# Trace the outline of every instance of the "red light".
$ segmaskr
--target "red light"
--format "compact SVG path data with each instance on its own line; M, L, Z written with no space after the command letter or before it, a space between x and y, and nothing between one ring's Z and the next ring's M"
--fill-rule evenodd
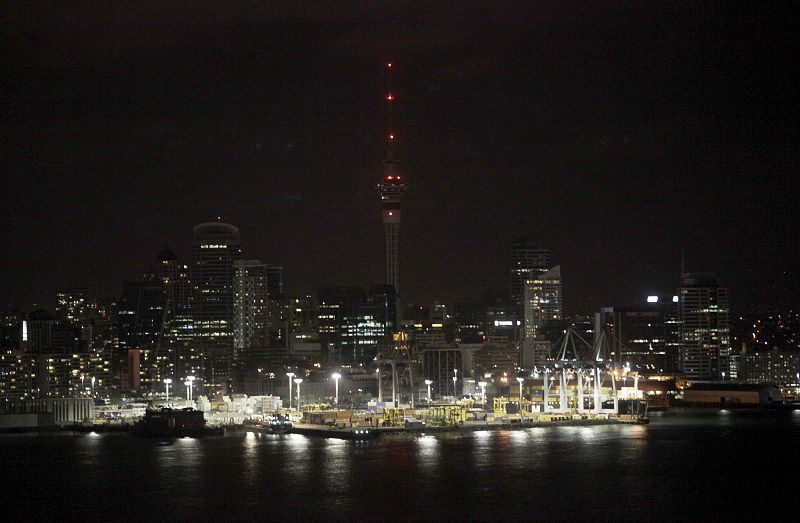
M394 134L390 134L389 137L389 139L393 140L395 137L395 135Z
M387 95L386 98L387 101L391 101L395 99L394 98L392 94L391 93Z
M393 65L390 61L388 64L387 62L387 67L390 68L394 67L393 66Z
M395 177L398 179L396 180L400 180L400 176Z
M393 178L393 176L387 176L387 180L392 180Z
M393 212L390 211L388 214L390 215L388 216L393 216Z

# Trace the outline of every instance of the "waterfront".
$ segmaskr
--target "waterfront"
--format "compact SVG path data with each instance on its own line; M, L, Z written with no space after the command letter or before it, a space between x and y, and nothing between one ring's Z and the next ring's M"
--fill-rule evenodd
M650 425L536 428L512 431L481 431L417 437L393 436L359 442L291 435L276 436L244 434L198 439L139 439L126 434L84 434L0 435L0 460L6 493L2 513L30 518L139 519L349 519L353 520L434 519L507 519L516 516L539 520L582 520L593 515L609 519L662 520L747 519L795 512L794 481L800 431L800 412L675 411L654 415Z

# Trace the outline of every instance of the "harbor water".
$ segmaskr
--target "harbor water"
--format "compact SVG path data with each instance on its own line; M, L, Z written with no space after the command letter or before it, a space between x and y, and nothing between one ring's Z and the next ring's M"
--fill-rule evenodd
M169 439L140 438L124 433L85 434L57 433L0 435L0 474L4 491L1 513L5 519L149 520L153 519L274 520L511 520L585 520L591 517L615 520L746 520L793 517L798 508L796 480L800 466L800 411L761 412L693 411L654 413L650 425L534 428L518 430L480 431L419 436L399 435L358 442L297 435L261 435L237 433L221 437Z

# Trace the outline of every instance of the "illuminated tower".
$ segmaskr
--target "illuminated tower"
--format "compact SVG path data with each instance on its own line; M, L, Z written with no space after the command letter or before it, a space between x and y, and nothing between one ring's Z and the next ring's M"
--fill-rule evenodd
M402 181L394 151L396 136L392 128L392 105L395 99L394 94L389 90L385 97L387 103L389 118L389 129L386 141L386 156L384 160L384 172L383 177L377 188L379 192L383 209L383 220L386 237L386 283L393 286L397 295L399 295L399 259L398 244L401 219L401 201L407 189L407 184ZM391 75L393 64L387 63L387 73Z

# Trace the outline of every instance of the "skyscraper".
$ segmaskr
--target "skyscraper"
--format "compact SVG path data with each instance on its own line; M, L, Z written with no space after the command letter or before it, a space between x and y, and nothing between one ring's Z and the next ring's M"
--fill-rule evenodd
M522 238L512 243L510 247L510 293L512 301L519 305L523 304L524 296L525 282L550 270L550 251L539 247L534 243L526 238Z
M201 349L205 364L203 385L211 392L227 390L234 353L234 335L235 269L234 262L242 257L240 245L239 229L232 225L219 222L210 222L197 225L193 229L194 240L192 248L192 273L193 307L195 344Z
M136 350L141 356L141 371L140 382L143 388L148 390L157 385L161 378L159 363L159 357L164 356L161 352L163 339L162 335L166 312L167 301L164 286L150 274L146 280L123 282L123 294L119 304L118 314L119 330L119 347L122 354L129 354Z
M716 275L712 273L682 273L678 307L680 327L680 366L688 380L711 380L731 378L730 355L730 329L728 289L720 286Z
M188 265L179 263L174 253L166 247L158 255L154 273L162 283L166 296L166 306L165 323L162 327L163 338L157 358L161 376L167 378L178 379L190 375L199 375L202 365L199 351L193 344L192 291Z
M269 343L268 320L268 267L259 260L235 260L234 264L236 272L236 283L234 329L234 349L238 358L246 357L249 348L266 348Z
M89 288L69 288L59 290L56 296L57 302L55 312L56 317L60 323L64 323L76 326L80 329L80 335L82 343L86 348L91 349L93 344L93 336L94 318L97 305L97 300L92 297Z
M546 357L550 347L549 342L554 341L545 339L543 329L547 322L553 322L563 319L562 286L560 266L555 266L547 272L534 276L524 282L524 318L525 338L523 344L523 367L527 367L536 362L540 361Z

